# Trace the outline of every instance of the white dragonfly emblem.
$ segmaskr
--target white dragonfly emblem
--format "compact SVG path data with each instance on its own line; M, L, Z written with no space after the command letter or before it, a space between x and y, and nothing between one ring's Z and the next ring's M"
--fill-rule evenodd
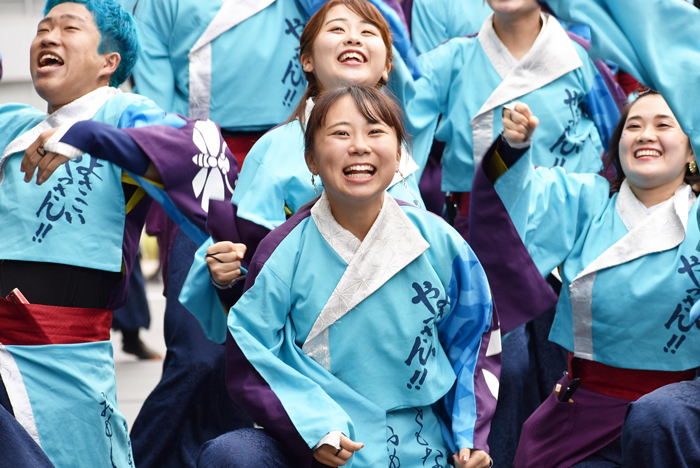
M234 190L230 185L227 175L231 168L230 163L225 153L226 147L218 128L214 122L208 120L204 121L197 121L194 126L193 141L200 152L192 157L192 161L198 166L202 168L191 181L196 198L202 195L201 204L203 211L208 212L209 200L225 200L225 189L232 195Z

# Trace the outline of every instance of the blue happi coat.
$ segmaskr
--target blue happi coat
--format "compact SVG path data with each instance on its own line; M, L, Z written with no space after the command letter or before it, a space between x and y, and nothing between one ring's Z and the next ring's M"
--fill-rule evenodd
M491 16L486 20L476 37L455 38L420 56L418 61L424 77L414 82L396 79L389 84L405 106L409 130L423 143L432 140L423 135L431 132L442 114L434 138L447 143L443 154L442 191L467 192L471 190L474 169L502 128L501 117L503 106L515 100L525 102L542 120L533 143L533 164L547 167L560 166L571 172L598 172L602 167L601 156L620 113L602 77L582 46L570 39L559 23L551 16L543 15L543 27L531 49L519 62L512 57L495 33ZM420 166L426 162L429 145L424 144L414 149L414 157ZM398 67L396 76L406 76Z
M306 22L325 2L318 0L264 0L253 5L241 0L141 0L133 8L143 50L133 71L137 92L149 97L165 110L178 113L194 119L211 119L225 129L233 131L253 131L266 130L286 120L304 93L307 85L298 55L299 39ZM372 0L389 22L399 50L411 68L415 68L415 56L405 26L394 9L382 0ZM123 0L126 6L134 1Z
M304 132L298 119L274 129L263 136L253 147L246 157L232 200L236 213L239 236L215 239L246 243L251 255L264 235L282 224L290 216L318 196L311 182L311 175L304 158ZM225 319L215 288L211 282L205 257L207 248L215 241L211 239L199 248L179 300L200 320L208 336L215 341L223 343L225 336ZM405 186L400 174L396 175L388 191L393 197L423 208L415 172L417 167L407 150L402 155L400 170L406 181ZM246 226L255 225L258 233L246 233ZM323 191L322 182L317 176L316 183L319 190ZM309 101L307 109L307 114L314 102ZM217 219L211 219L210 226L217 223Z
M345 465L357 467L395 466L418 467L427 459L432 466L447 466L446 458L460 448L483 448L494 403L498 369L489 366L486 359L500 354L500 341L489 332L492 305L486 279L476 257L460 235L436 216L410 205L400 205L387 194L381 213L362 243L333 219L325 193L313 206L306 207L264 240L254 257L244 294L228 315L228 330L234 340L228 344L229 363L239 370L228 377L229 391L250 411L253 418L297 454L314 448L330 431L339 431L365 445ZM236 365L232 358L249 362L259 377L250 381L248 367ZM298 447L289 435L289 423L304 442Z
M489 6L482 0L414 0L412 6L411 30L413 44L418 54L422 54L450 39L456 37L472 35L478 32L484 21L492 12Z
M85 154L59 167L43 186L24 182L19 166L26 148L44 131L62 124L91 119L123 128L140 126L161 121L166 114L145 98L106 87L95 90L49 115L28 106L11 104L0 107L0 147L3 151L0 193L0 259L56 263L116 272L129 268L135 252L125 252L125 215L139 202L135 199L126 200L122 186L122 170L110 162ZM111 342L107 340L69 344L23 345L0 343L0 372L17 420L35 440L57 468L134 466L126 422L117 405L116 388ZM114 291L111 304L118 306L126 298ZM55 329L60 330L60 317L56 317Z
M223 128L241 131L265 130L285 120L304 92L306 83L296 51L307 17L297 0L279 0L272 2L258 2L253 9L241 7L240 2L223 2L216 0L155 1L148 0L138 2L133 13L139 29L142 51L134 70L136 91L151 98L164 109L194 118L214 120Z
M698 275L700 271L696 248L700 239L700 232L692 227L698 208L695 196L688 185L682 185L671 198L649 214L624 181L619 192L609 197L610 185L603 177L591 174L567 174L560 168L533 168L529 155L523 157L495 182L495 188L540 273L545 276L559 265L563 285L550 338L579 357L622 368L673 371L693 369L700 366L700 322L694 323L689 316L690 307L700 298Z
M578 0L547 0L548 4L557 15L567 20L587 24L591 27L592 41L591 54L597 57L614 60L625 70L643 83L661 93L689 138L694 149L700 148L700 126L692 104L700 101L700 95L695 78L700 70L700 11L691 4L680 2L667 2L656 0L646 3L643 10L634 7L634 2L627 0L618 1L598 0L589 3ZM693 307L693 321L700 316L700 307ZM651 22L647 19L654 17L659 20Z

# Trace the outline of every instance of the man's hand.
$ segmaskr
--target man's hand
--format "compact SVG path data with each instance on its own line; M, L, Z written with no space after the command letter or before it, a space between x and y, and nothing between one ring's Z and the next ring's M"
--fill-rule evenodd
M59 128L55 128L46 131L41 134L25 151L20 170L25 173L24 181L28 183L32 180L35 171L38 167L37 178L37 185L43 184L55 171L59 166L70 160L67 157L57 153L45 151L43 145Z
M491 460L488 454L481 450L471 450L466 448L462 448L459 453L455 453L453 456L454 465L459 468L488 468L491 464Z
M220 286L228 286L233 280L241 275L240 265L241 266L240 260L243 258L247 248L244 244L235 244L228 241L216 243L208 248L206 252L206 261L213 280Z
M356 442L341 434L340 443L341 449L339 450L329 445L325 444L315 450L313 454L315 459L321 463L331 467L344 466L348 459L350 459L354 453L364 447L364 444Z
M533 115L529 107L525 103L516 102L513 110L503 108L503 124L504 130L503 134L510 145L522 143L530 139L539 123L539 119Z

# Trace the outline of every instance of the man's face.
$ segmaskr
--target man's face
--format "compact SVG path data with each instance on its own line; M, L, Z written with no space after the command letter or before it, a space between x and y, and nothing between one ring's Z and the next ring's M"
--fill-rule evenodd
M30 68L36 92L49 103L49 112L52 112L78 98L100 87L108 85L111 76L119 62L119 54L114 53L98 54L98 47L101 40L101 34L90 12L83 4L73 3L62 3L51 9L38 26L37 34L32 43L30 51Z

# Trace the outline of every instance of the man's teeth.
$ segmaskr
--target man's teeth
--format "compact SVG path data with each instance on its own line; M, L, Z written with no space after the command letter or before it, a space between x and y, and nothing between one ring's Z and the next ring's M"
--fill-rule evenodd
M361 54L354 52L346 52L340 56L339 60L342 62L346 61L350 59L355 59L360 62L364 64L364 58Z
M62 65L63 61L58 57L54 55L50 54L46 54L40 58L40 67L43 68L51 67L55 65Z
M657 157L662 156L660 152L656 150L640 150L635 153L635 158L648 157Z

